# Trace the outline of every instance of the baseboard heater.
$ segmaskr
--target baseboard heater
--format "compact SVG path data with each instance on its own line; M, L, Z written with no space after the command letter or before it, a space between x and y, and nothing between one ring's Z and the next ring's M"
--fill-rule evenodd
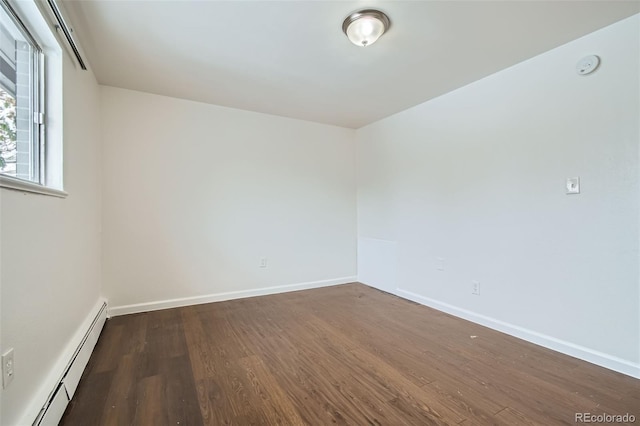
M71 400L76 390L81 377L100 335L107 318L107 305L105 301L94 319L84 337L68 363L60 380L56 385L32 426L41 426L58 425L70 400Z

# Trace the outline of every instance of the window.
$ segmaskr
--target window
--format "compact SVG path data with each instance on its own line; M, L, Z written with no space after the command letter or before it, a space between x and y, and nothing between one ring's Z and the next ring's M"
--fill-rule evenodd
M44 60L42 50L11 7L3 1L0 10L0 173L7 176L44 185L44 125L43 96L44 90L42 66Z

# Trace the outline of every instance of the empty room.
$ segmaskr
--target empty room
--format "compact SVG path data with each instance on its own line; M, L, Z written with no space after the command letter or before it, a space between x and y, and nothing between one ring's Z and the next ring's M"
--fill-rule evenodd
M547 425L640 424L640 1L490 1L0 0L0 352L2 359L1 426L74 425Z

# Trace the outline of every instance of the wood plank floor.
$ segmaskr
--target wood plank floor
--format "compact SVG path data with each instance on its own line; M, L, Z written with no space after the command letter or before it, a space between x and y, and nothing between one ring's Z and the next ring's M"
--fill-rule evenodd
M62 425L249 425L256 424L301 425L540 425L575 424L575 413L610 414L632 413L640 423L640 381L560 354L356 283L339 286L151 312L112 318L107 323L77 391L62 420Z

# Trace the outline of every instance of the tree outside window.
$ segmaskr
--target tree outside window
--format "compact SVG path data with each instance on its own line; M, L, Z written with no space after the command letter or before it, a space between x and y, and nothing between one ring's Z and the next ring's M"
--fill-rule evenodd
M16 105L16 99L0 87L0 172L10 174L15 174L16 170L17 138Z

